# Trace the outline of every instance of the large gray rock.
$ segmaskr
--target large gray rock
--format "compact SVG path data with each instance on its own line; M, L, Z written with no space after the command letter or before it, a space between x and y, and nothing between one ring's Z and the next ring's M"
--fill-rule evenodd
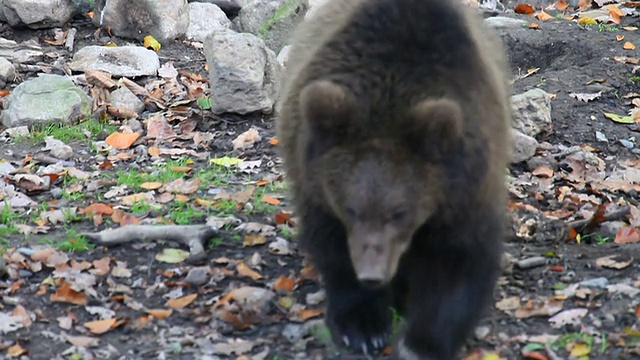
M512 96L511 100L513 115L513 127L523 133L529 136L534 137L543 132L551 131L552 122L551 115L551 104L549 94L543 90L535 88L524 93Z
M216 5L222 9L228 16L233 17L237 16L238 13L242 7L253 0L189 0L190 3L194 3L198 2L203 3L210 3Z
M41 123L49 123L68 124L90 114L91 106L91 101L84 91L75 85L65 76L40 73L38 77L25 81L16 87L12 93L5 98L4 103L5 110L2 114L2 122L5 127L30 126Z
M243 6L238 15L233 21L238 31L251 33L264 40L268 47L277 53L287 44L295 27L302 21L309 6L308 0L257 0Z
M204 41L208 35L214 32L218 32L232 29L232 24L225 13L216 5L207 3L189 3L189 12L190 22L186 34L186 38L198 41Z
M113 35L140 40L149 33L161 43L166 43L184 35L189 23L189 13L187 0L96 0L95 9L94 24L102 27L109 26Z
M216 33L209 36L204 43L204 50L209 68L209 77L211 92L212 112L217 113L231 112L245 114L257 111L271 112L279 91L282 79L282 68L277 62L275 53L266 47L263 41L251 34L226 31L221 33Z
M72 60L69 64L70 68L76 71L85 71L86 69L97 70L107 72L115 76L126 76L128 77L156 75L160 65L158 56L154 51L138 46L107 47L103 46L86 46L75 53Z
M65 25L72 17L76 8L71 0L2 0L0 3L0 11L2 20L6 21L11 26L25 25L33 29L53 27Z

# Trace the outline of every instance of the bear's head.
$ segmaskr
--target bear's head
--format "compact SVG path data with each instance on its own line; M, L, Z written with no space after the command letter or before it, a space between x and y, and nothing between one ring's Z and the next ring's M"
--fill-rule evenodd
M393 106L386 112L384 104L377 104L376 111L363 109L356 96L345 87L329 80L316 80L305 87L300 94L302 126L306 129L305 148L314 159L311 170L322 199L344 226L348 235L348 245L353 267L358 279L365 284L374 286L388 283L395 274L402 256L409 248L414 233L437 212L440 204L446 200L442 191L445 181L443 156L457 146L462 136L463 114L458 103L446 97L419 99L404 109Z

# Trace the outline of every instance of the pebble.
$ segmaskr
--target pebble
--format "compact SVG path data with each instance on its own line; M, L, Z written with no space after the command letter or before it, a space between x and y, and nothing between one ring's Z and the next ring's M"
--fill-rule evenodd
M603 289L608 285L608 279L604 277L598 277L600 278L588 279L583 281L579 283L579 285L587 287L593 287Z
M184 280L187 283L197 286L204 285L208 281L210 270L208 266L203 266L201 267L195 267L189 270L187 275Z
M525 259L519 260L516 262L516 266L520 269L525 270L545 265L546 261L546 258L539 256L535 256L537 257L533 257Z
M491 330L489 326L478 326L475 330L475 336L477 340L483 340L489 334Z
M633 149L635 146L635 144L631 141L624 139L620 139L619 142L624 146L629 149Z

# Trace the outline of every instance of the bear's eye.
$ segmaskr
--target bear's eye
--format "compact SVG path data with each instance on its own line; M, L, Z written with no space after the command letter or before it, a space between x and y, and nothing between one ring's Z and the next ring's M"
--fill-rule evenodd
M354 209L349 207L347 208L346 209L346 214L350 217L356 217L356 213Z
M397 222L401 221L406 217L407 213L407 211L403 210L397 210L393 212L392 212L390 216L387 219L388 222Z

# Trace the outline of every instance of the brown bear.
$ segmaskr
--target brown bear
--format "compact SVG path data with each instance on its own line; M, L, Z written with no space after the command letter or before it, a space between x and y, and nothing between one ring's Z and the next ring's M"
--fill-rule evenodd
M511 117L506 57L497 37L482 26L478 15L457 0L330 0L311 18L299 26L293 38L283 96L277 108L277 128L285 170L292 189L293 203L300 220L299 242L321 275L327 296L326 320L335 341L344 343L349 348L367 353L384 348L391 331L391 308L396 308L406 319L393 352L397 359L453 359L475 327L492 296L502 250L504 212L506 208L505 178Z

